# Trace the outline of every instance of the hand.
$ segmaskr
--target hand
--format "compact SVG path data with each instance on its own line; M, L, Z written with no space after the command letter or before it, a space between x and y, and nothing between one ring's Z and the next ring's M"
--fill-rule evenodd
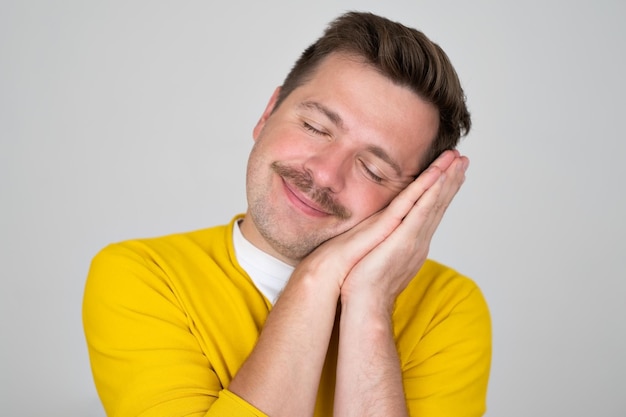
M426 259L433 235L450 203L464 181L469 160L455 151L446 151L425 171L393 200L387 208L356 227L350 232L358 235L357 241L367 237L371 249L356 262L341 286L342 303L365 294L390 313L396 298L420 269ZM366 247L367 243L363 242L359 246ZM348 239L356 238L348 235Z

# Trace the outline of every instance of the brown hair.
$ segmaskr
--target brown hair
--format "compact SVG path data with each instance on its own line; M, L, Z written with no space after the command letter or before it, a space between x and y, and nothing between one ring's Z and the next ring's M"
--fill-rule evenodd
M321 37L304 51L287 76L283 84L275 108L295 89L307 81L324 58L335 52L351 54L360 57L394 82L400 85L408 87L423 99L433 104L439 111L439 130L429 150L421 162L423 170L444 150L456 148L460 138L469 132L471 125L471 119L465 103L465 96L456 72L444 51L419 31L370 13L349 12L332 21Z

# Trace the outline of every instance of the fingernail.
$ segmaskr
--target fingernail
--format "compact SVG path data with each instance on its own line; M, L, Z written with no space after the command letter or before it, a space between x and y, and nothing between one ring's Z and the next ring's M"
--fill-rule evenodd
M456 167L457 171L462 172L466 171L469 165L469 160L466 158L462 158L460 162L458 163Z

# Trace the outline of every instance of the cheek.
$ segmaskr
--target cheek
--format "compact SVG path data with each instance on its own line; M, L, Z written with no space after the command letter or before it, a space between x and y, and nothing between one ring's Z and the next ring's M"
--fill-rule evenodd
M374 184L360 184L360 186L351 187L351 198L350 205L354 218L360 221L368 217L386 207L396 194L387 189Z
M310 147L310 141L307 141L303 133L296 130L282 127L277 127L264 130L256 144L258 144L263 154L268 156L268 159L275 160L298 160L315 151Z

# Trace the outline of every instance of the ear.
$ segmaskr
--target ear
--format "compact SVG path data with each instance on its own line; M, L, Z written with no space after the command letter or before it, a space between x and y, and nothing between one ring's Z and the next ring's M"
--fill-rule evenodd
M275 90L267 104L265 109L262 115L253 130L253 139L256 141L264 127L266 122L272 113L275 107L281 88L279 85Z

